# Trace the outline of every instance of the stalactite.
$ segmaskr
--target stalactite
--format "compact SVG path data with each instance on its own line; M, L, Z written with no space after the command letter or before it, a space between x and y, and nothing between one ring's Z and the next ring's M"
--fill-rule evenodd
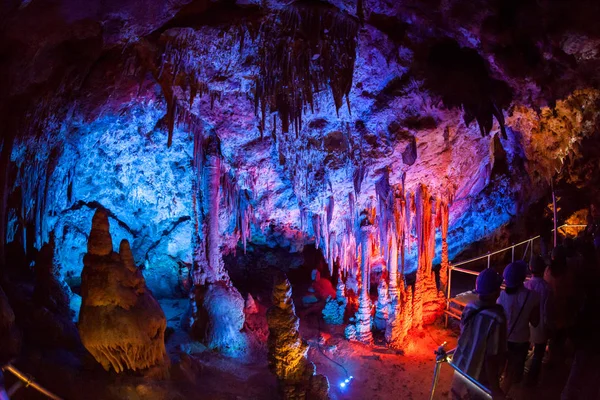
M375 186L378 203L378 221L380 244L384 258L387 260L389 259L389 232L393 229L394 219L394 193L389 181L389 169L386 168L381 178L377 181Z
M396 247L400 254L400 260L399 260L401 275L404 275L405 259L405 254L406 218L406 204L403 191L396 188L394 195L394 219L395 231ZM398 259L395 264L398 265Z
M224 268L220 250L221 238L219 227L221 162L220 141L216 134L208 136L207 140L205 153L204 175L207 196L206 203L206 207L207 211L206 215L208 232L206 243L207 251L206 251L208 263L206 272L206 282L211 283L229 280Z
M327 201L326 210L326 227L327 225L326 239L327 257L329 269L330 274L333 274L334 257L334 253L333 249L334 245L332 241L331 223L332 223L335 204L333 195L330 195Z
M282 9L280 13L262 25L261 34L261 44L259 56L260 73L255 88L255 107L256 113L260 108L261 118L260 128L264 131L267 106L272 111L277 111L282 124L282 133L287 133L291 124L294 128L297 136L302 127L302 115L305 108L314 109L315 93L330 85L336 110L340 109L344 97L348 95L351 87L355 60L358 25L355 20L339 11L336 7L323 3L307 5L302 2L295 2Z
M197 196L201 200L199 210L202 218L202 230L195 235L196 247L194 256L195 264L192 273L194 287L190 292L191 314L189 323L194 338L203 340L208 347L235 357L246 352L247 340L241 329L244 323L244 300L236 289L232 286L221 256L221 233L219 225L220 203L222 198L228 213L232 215L241 232L242 240L246 240L249 231L248 226L250 219L248 212L249 207L245 200L246 193L238 188L234 177L223 172L220 138L212 132L204 135L196 134L194 140L194 168L197 175L195 182L200 190L195 191ZM200 315L205 315L204 320Z
M422 327L423 309L423 305L425 293L425 280L428 274L427 262L429 253L428 248L429 236L432 230L431 223L431 208L429 196L425 185L420 185L415 196L416 210L415 221L416 219L417 241L418 263L416 275L413 303L414 315L414 327L418 328Z
M254 212L252 204L252 196L249 190L240 188L235 174L223 170L221 177L221 185L226 213L233 222L234 228L234 234L237 235L242 242L244 253L246 253L247 240L251 237L251 224L255 221L254 216Z
M417 249L418 253L418 265L414 292L413 303L414 313L413 326L417 328L422 328L423 324L432 322L443 309L443 298L438 291L435 280L435 276L432 270L432 264L435 248L435 222L432 217L432 199L425 185L419 185L415 199L416 207Z
M9 175L10 170L9 167L14 141L14 133L9 129L1 142L0 163L0 267L4 267L6 260L6 252L5 254L7 220L8 213Z
M448 244L447 240L449 223L449 208L447 202L440 202L441 233L442 246L441 255L441 265L439 274L440 278L440 289L445 293L447 288L448 280L449 259L448 254Z

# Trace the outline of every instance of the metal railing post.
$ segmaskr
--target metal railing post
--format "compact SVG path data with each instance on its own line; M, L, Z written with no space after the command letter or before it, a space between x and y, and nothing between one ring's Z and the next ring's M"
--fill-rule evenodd
M446 303L446 310L447 312L450 308L451 291L452 277L452 272L453 268L451 264L448 267L448 282L447 286ZM447 329L448 323L448 314L446 311L445 318L445 326Z
M468 382L471 387L475 389L487 399L492 399L491 391L474 378L463 371L452 362L453 355L456 349L445 352L446 341L433 353L436 355L436 364L434 370L433 382L429 400L433 400L438 382L442 364L447 363L460 377Z
M487 268L490 268L491 264L491 253L488 252L487 259Z
M431 392L430 395L429 400L433 400L434 398L436 387L439 380L440 370L441 372L442 361L436 360L436 363L434 369L434 373Z
M533 248L534 244L533 243L534 239L531 239L530 252L530 263L533 258L533 253L534 255Z
M513 242L512 251L512 258L511 262L514 262L515 260L515 246Z

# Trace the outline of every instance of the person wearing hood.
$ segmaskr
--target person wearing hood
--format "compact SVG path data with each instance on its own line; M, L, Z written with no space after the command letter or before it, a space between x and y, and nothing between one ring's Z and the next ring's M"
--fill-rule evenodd
M521 260L510 264L506 267L503 274L506 288L500 295L498 302L503 308L507 317L508 338L507 343L507 363L503 385L503 391L507 394L512 385L521 381L529 348L530 332L530 326L537 327L540 320L540 302L538 294L524 287L527 271L527 264Z
M453 358L453 363L464 372L491 390L493 400L506 398L500 387L500 376L505 362L507 326L504 311L496 302L500 293L502 278L494 269L488 268L477 277L475 292L478 296L478 300L470 302L464 309L461 320L461 332ZM488 397L458 374L455 374L452 390L453 399L487 399Z

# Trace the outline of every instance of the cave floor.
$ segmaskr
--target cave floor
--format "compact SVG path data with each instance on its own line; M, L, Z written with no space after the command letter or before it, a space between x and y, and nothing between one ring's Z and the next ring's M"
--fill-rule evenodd
M192 341L181 327L181 321L185 314L188 299L170 299L160 301L167 318L170 333L167 340L167 350L172 361L169 380L148 379L141 376L123 376L104 372L90 359L81 367L65 365L65 356L37 358L38 369L24 364L24 370L31 373L44 385L67 399L101 399L162 400L172 399L231 400L277 400L277 381L268 368L266 356L266 305L259 304L259 313L247 318L246 330L254 331L254 352L242 358L230 358L209 350L201 344ZM375 345L369 346L346 341L343 336L344 326L321 325L319 321L322 305L318 304L304 308L298 301L297 313L300 319L300 333L310 346L308 356L317 368L317 373L328 376L331 400L360 399L378 400L407 399L429 399L435 361L434 350L443 342L448 342L448 349L454 348L457 340L456 329L444 329L442 325L433 325L414 333L410 347L404 352L397 352L384 346L382 337L375 336ZM558 400L568 372L567 368L557 368L542 373L542 384L535 387L518 387L511 392L512 400L539 399ZM449 399L453 373L447 364L442 368L435 399ZM30 390L22 390L14 400L43 398ZM350 385L344 388L339 385L346 377L344 367L353 378Z
M346 341L343 336L343 326L320 325L317 318L320 314L321 305L317 304L311 307L297 307L297 313L300 318L300 332L310 346L308 357L317 366L317 372L328 377L331 386L330 393L332 400L358 399L386 400L397 399L428 399L431 387L435 362L434 350L443 342L447 342L447 349L455 348L457 339L456 329L446 329L441 325L430 326L414 335L411 346L404 353L392 350L384 346L382 337L375 336L375 346L368 346ZM202 368L202 377L199 385L207 398L222 399L254 399L259 400L276 399L276 381L270 373L264 358L242 363L235 359L228 359L212 352L205 351L192 357ZM511 399L559 399L569 369L564 368L544 372L540 385L534 387L518 386L511 391ZM442 367L435 399L451 399L450 390L453 373L448 365ZM342 365L353 378L351 384L343 389L338 385L347 377ZM170 311L165 307L167 312L177 314L178 307ZM176 336L183 334L176 332L171 340L177 341ZM321 335L324 339L319 347L318 339ZM266 308L259 307L262 315ZM329 359L335 360L339 365Z

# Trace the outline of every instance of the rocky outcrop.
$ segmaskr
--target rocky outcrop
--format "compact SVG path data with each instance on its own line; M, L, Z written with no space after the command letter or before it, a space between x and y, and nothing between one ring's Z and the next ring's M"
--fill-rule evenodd
M253 315L258 313L259 312L258 307L253 297L249 292L245 301L244 311L246 315Z
M336 296L334 297L329 296L326 301L326 303L322 311L323 318L325 323L335 325L340 325L344 323L344 319L346 308L348 301L345 295L345 286L342 279L338 278L338 284L336 290Z
M202 338L207 347L221 352L226 355L234 357L244 355L248 346L246 335L241 331L243 327L245 319L244 308L244 300L238 291L231 286L221 282L209 285L204 296L202 306L207 315L206 330Z
M382 277L378 286L378 299L376 303L375 310L375 314L373 323L376 330L385 330L389 316L390 299L388 292L388 286L386 280Z
M160 306L146 286L142 273L135 265L129 244L125 239L120 243L119 253L114 252L107 213L103 210L98 210L94 215L88 243L88 251L84 258L81 287L82 301L79 318L79 332L84 346L106 370L113 369L117 372L146 370L155 366L165 368L168 361L164 341L166 322L165 316Z
M279 380L282 397L287 400L324 400L329 398L328 393L329 386L326 376L316 375L314 364L307 359L308 346L299 335L299 320L295 313L295 308L291 296L291 285L285 276L281 275L277 278L273 290L273 305L267 312L267 320L269 328L268 349L268 357L269 367Z
M8 362L19 354L21 347L21 333L16 325L15 319L15 315L1 286L0 288L0 363Z

